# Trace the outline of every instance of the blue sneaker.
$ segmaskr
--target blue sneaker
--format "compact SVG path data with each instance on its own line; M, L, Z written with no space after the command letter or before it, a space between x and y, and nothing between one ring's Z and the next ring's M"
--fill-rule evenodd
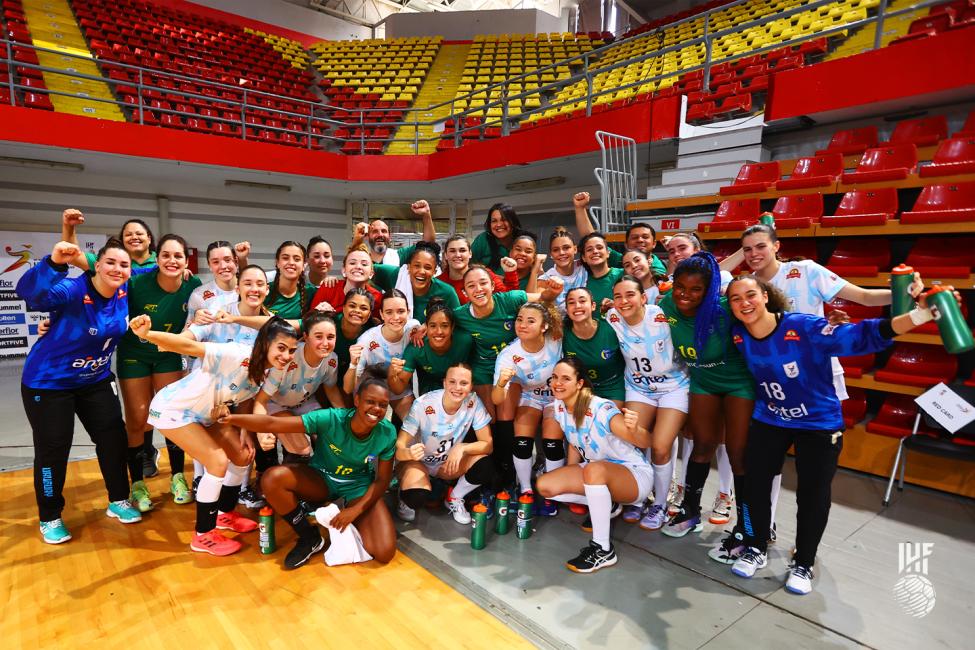
M40 522L40 531L45 542L51 544L60 544L71 540L72 536L65 526L61 518L45 522Z
M111 518L115 518L124 524L136 523L142 520L141 514L127 499L118 501L110 502L106 511L106 515Z
M558 508L557 503L549 499L537 498L534 503L534 513L536 516L553 517L558 514Z

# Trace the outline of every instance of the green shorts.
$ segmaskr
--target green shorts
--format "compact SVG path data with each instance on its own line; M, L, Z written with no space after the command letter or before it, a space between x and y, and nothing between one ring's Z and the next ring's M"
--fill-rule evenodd
M335 479L332 475L317 467L313 467L325 481L330 498L344 498L347 502L362 497L369 488L373 481L369 480L356 479L347 481L342 481Z
M754 379L749 375L745 377L739 377L724 375L718 372L692 372L689 391L692 394L701 394L723 396L732 396L750 400L755 400L755 388Z
M622 402L625 401L625 385L622 377L618 382L614 382L604 385L593 385L593 394L604 399L614 400Z
M496 360L488 362L478 359L472 365L472 375L473 385L493 385Z
M163 373L180 372L184 370L182 357L178 354L170 352L159 352L151 354L132 353L124 354L120 349L116 366L118 379L141 378Z

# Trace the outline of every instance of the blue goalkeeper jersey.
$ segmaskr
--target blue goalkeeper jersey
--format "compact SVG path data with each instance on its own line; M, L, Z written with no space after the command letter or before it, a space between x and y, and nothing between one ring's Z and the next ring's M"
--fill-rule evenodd
M835 393L830 357L861 355L882 351L892 343L880 333L881 319L867 319L859 323L833 326L824 318L807 314L784 313L772 333L761 339L753 338L740 323L732 328L733 342L743 355L756 383L756 396L753 418L775 426L796 429L819 430L839 430L843 428L841 404Z
M62 271L50 266L50 256L46 257L25 273L17 283L16 291L31 310L50 312L51 330L36 342L29 352L23 370L22 383L31 389L71 390L106 379L111 375L111 357L120 338L126 332L128 314L127 283L122 285L110 298L105 298L97 292L87 274L68 279L66 270ZM133 269L133 275L138 273L139 269Z

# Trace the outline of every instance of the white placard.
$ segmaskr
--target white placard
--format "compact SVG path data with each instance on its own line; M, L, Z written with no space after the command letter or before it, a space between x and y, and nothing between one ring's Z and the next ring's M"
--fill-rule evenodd
M969 403L943 383L939 383L915 399L920 408L933 418L952 435L975 419L975 406Z

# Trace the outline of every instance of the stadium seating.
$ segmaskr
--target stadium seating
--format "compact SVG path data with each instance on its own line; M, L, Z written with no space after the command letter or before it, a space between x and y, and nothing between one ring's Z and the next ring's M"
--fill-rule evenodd
M818 253L815 240L811 238L783 238L779 240L780 246L778 256L784 260L791 260L806 259L814 261L818 261Z
M928 387L941 382L950 383L958 373L958 358L939 346L911 343L897 343L892 354L883 368L876 371L874 376L879 381L913 386Z
M975 109L968 114L968 115L964 124L960 130L952 136L956 138L963 137L971 137L975 136Z
M838 152L833 153L823 153L815 156L800 158L796 163L792 173L788 179L778 180L775 184L776 190L785 190L827 187L835 183L838 178L843 172L843 155Z
M826 315L835 310L839 310L845 312L849 317L850 321L855 323L865 319L883 317L884 308L881 306L869 306L846 300L837 297L830 302L824 304L824 311Z
M886 181L901 180L907 177L917 165L917 155L916 146L912 143L900 143L894 144L888 143L881 146L867 150L858 164L855 172L841 174L841 182L845 184L871 183Z
M859 154L864 152L868 149L876 146L878 142L878 130L876 126L858 128L838 131L834 133L827 148L816 152L816 156L828 153L839 153L844 155Z
M866 430L870 433L890 437L901 438L911 435L919 408L912 396L897 394L888 394L879 412L866 426ZM926 426L922 420L918 432L920 434L938 437L937 432Z
M759 199L724 200L716 212L714 221L707 223L698 224L698 232L723 231L739 231L758 222L760 203Z
M931 279L938 278L968 278L975 268L975 236L957 236L947 237L927 236L919 239L909 253L905 263L921 273L922 277Z
M826 264L827 268L842 276L874 276L891 268L891 257L889 241L885 238L845 238L840 240Z
M925 178L963 174L975 173L975 135L971 135L942 140L939 144L930 164L920 167L919 176Z
M912 211L901 213L901 223L906 224L933 223L947 223L970 222L975 221L975 182L924 186Z
M820 221L823 214L823 199L821 193L800 195L789 195L778 198L772 211L777 229L794 228L805 228Z
M731 186L721 186L718 192L723 195L730 195L763 192L773 185L779 178L779 163L774 161L763 163L749 163L742 166L738 173L736 178Z
M941 115L899 121L893 131L889 141L881 144L881 146L892 144L912 144L917 147L934 145L946 137L948 133L946 116Z
M866 415L867 408L866 393L862 388L848 387L848 398L842 402L842 412L845 426L848 428L863 420Z
M882 225L897 215L898 209L898 198L896 189L888 187L866 190L855 190L845 193L834 215L822 217L821 222L825 225L842 227L853 226L871 226Z
M840 362L847 376L853 378L860 378L867 372L873 369L876 361L876 354L868 354L858 356L840 357Z

